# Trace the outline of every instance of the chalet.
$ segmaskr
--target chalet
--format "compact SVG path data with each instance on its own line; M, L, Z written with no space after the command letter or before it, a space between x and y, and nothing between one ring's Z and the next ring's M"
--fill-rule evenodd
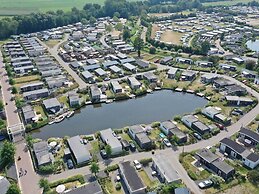
M141 68L148 68L149 66L149 62L148 61L140 60L136 60L135 62L137 66L139 66Z
M143 74L144 79L145 79L151 83L156 83L158 79L156 75L153 74L155 73L150 72L146 72L148 73Z
M137 67L129 63L123 63L122 66L127 70L133 72L137 72Z
M49 148L47 143L46 141L43 141L35 143L33 145L33 152L36 158L37 165L38 167L51 164L54 162L54 156L49 152Z
M110 85L111 83L111 87L113 91L115 94L122 93L123 91L122 87L119 83L118 81L111 81Z
M236 66L232 65L224 64L219 64L219 67L224 70L231 71L236 71L237 70Z
M235 85L225 86L224 90L225 88L225 91L226 95L235 96L243 96L247 94L247 90L241 86L234 84Z
M165 156L161 154L158 154L152 157L152 167L157 173L161 181L167 184L174 183L180 183L181 181L181 180L176 170L174 169L173 164L170 160L168 160Z
M231 105L244 106L253 104L254 101L250 98L246 97L232 96L225 96L225 100L226 100L228 105Z
M238 159L242 161L244 165L252 169L253 169L258 166L259 162L259 155L256 154L251 152L241 145L234 141L228 138L225 138L220 141L220 151L224 152L225 153L234 158Z
M22 108L23 117L25 124L29 124L34 122L36 120L36 116L35 112L32 107L31 105L27 105L23 107Z
M182 132L172 121L168 120L168 121L161 122L160 124L160 128L163 133L169 137L176 136L178 140L178 143L183 143L187 142L187 135Z
M190 65L193 64L193 60L191 59L178 57L177 56L176 61L177 63L190 64Z
M176 74L178 70L177 68L170 68L167 73L169 79L174 79Z
M239 133L239 139L243 140L244 143L246 141L244 140L249 140L251 143L251 145L258 145L259 143L259 135L258 133L246 128L242 127L241 128L238 133Z
M181 75L181 79L184 81L191 81L195 79L196 73L192 71L183 71Z
M75 136L73 137L72 137L67 140L68 146L70 150L77 165L82 165L80 164L88 163L92 158L91 154L90 153L87 149L85 145L81 143L81 138L79 136Z
M128 77L128 81L131 88L131 89L136 90L134 89L139 89L141 87L141 83L134 77Z
M121 153L122 151L122 146L120 142L113 134L114 133L111 128L110 128L100 131L100 135L101 139L105 144L110 145L112 153L112 155L116 155Z
M81 74L85 81L89 82L90 80L90 82L94 80L94 77L89 71L85 70L87 71L83 71Z
M152 142L150 138L149 138L144 130L144 128L140 125L133 125L135 126L130 126L128 132L128 133L132 139L134 139L140 147L140 148L145 149L150 149L152 146Z
M255 72L245 69L243 69L242 72L241 71L243 77L248 78L256 78L257 74Z
M49 96L49 90L47 88L43 88L43 89L36 90L25 92L23 94L24 99L27 100L36 100L40 98L44 98Z
M218 78L217 74L206 74L206 73L202 75L201 78L201 82L207 84L213 83L215 79L216 80Z
M75 107L80 105L81 103L80 104L80 99L79 95L75 92L69 92L68 95L69 104L71 107Z
M127 190L129 194L146 194L146 187L143 182L141 178L140 178L138 173L137 173L135 168L130 164L130 161L127 161L119 163L119 172L122 178L122 179L126 186Z
M114 65L115 66L110 66L109 68L111 71L112 72L116 74L122 74L123 72L124 71L120 68Z
M160 63L164 65L168 65L172 62L173 58L174 57L169 56L168 57L164 57L164 58L160 60Z
M93 71L99 68L100 68L100 64L96 64L92 65L86 65L82 66L83 71Z
M225 116L222 114L221 113L219 110L213 107L209 107L211 106L207 107L201 110L203 111L201 111L202 113L203 114L209 118L217 122L221 123L225 125L230 125L231 123L231 118L229 118Z
M135 59L133 58L127 58L125 59L119 59L119 61L121 64L130 63L134 63L135 61Z
M92 102L95 102L100 101L102 92L101 91L96 84L92 85L90 87L90 93Z
M212 67L213 66L213 62L205 61L196 61L196 63L195 64L199 66L206 67Z
M216 174L220 176L224 179L226 180L234 176L235 172L234 168L226 163L220 159L220 157L213 153L208 149L203 149L196 152L196 158L198 158L199 162L206 166L207 168L211 170Z
M106 73L103 69L99 68L95 70L95 74L98 76L103 78L107 76L107 71Z
M225 88L227 86L234 85L234 83L228 80L224 79L216 79L215 81L214 79L213 86L214 87L218 89L223 88Z
M114 60L115 61L106 61L103 63L102 64L104 68L108 68L112 66L120 64L118 62Z
M36 83L32 83L24 85L20 87L21 92L26 92L36 90L42 89L44 87L44 83L42 82L34 82Z
M45 108L48 113L52 113L54 114L60 111L62 106L61 105L59 101L58 102L57 98L49 98L51 99L43 100L43 104Z

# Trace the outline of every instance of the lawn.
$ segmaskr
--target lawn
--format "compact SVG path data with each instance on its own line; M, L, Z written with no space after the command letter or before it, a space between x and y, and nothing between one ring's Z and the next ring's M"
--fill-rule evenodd
M65 106L69 108L70 107L68 101L68 97L66 96L62 96L58 98L58 99L60 103L65 105Z
M52 48L60 42L60 40L47 40L49 41L45 41L45 43L48 47Z
M25 76L17 78L14 79L16 84L20 84L34 81L39 81L40 80L40 76L38 75L32 75L30 76Z
M115 187L112 182L110 178L104 178L106 179L102 179L101 178L100 183L105 193L110 194L121 194L123 193L122 189L120 190L116 190Z
M144 184L145 185L150 188L156 186L154 185L159 184L157 183L159 182L150 180L149 176L147 174L145 171L146 170L142 170L138 172Z
M46 120L47 118L47 116L44 110L43 111L43 107L40 105L38 105L34 107L34 109L37 115L39 115L40 113L41 117L42 118L44 119L42 120Z
M128 134L127 133L123 133L122 135L121 133L121 136L123 139L129 141L127 142L131 141L132 141L132 140Z
M155 128L151 130L151 134L149 136L151 140L156 140L160 139L159 134L161 133L160 129L156 128Z
M183 35L182 33L167 30L167 31L164 32L161 36L161 41L163 41L170 44L181 45L181 41L180 40Z

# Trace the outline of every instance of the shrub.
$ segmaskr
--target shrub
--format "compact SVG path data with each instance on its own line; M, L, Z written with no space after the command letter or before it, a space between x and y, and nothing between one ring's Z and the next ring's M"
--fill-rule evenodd
M191 171L192 170L187 170L187 173L190 178L195 181L196 180L198 179L196 174Z
M50 187L52 188L56 187L61 184L65 184L71 182L78 181L82 184L83 184L85 183L84 178L82 175L76 175L74 176L68 177L67 179L63 179L50 183Z
M38 170L39 170L40 173L45 174L50 174L54 172L55 170L55 168L53 164L49 164L51 165L40 166Z
M152 46L151 46L149 50L150 55L151 54L155 54L156 52L156 48Z
M83 139L85 139L89 141L93 141L94 139L94 137L92 136L84 136Z
M105 172L109 172L117 170L119 168L118 164L113 165L109 166L105 169Z
M115 185L116 190L121 190L121 184L120 183L116 183L116 187Z
M151 126L153 128L159 127L160 126L160 122L153 122Z
M151 161L152 163L152 158L143 158L145 159L141 159L139 162L144 166L148 165Z

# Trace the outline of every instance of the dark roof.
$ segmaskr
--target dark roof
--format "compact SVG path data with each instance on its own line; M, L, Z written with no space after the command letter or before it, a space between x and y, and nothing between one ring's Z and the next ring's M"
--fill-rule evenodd
M246 128L242 127L239 132L240 133L245 135L249 137L258 142L259 142L259 134L253 131Z
M202 131L206 131L209 130L209 127L203 123L199 121L195 122L192 124Z
M200 151L196 152L197 157L198 156L204 160L205 160L209 163L211 163L219 158L216 154L212 153L210 150L206 149L201 149L203 150L198 150Z
M136 134L136 138L138 138L138 139L141 143L142 144L150 143L151 141L151 140L147 135L145 132L141 132L143 133L138 133Z
M250 153L246 158L251 161L253 162L257 162L259 159L259 155L254 153Z
M220 143L222 143L226 145L230 148L234 150L238 153L240 154L244 152L246 149L242 146L234 141L228 138L225 138L221 140Z
M131 190L131 191L135 191L140 189L145 188L145 186L142 181L135 169L130 163L130 161L127 161L119 164L120 168L120 169L126 180L123 181L127 182Z
M83 186L79 187L75 189L73 189L70 191L66 192L66 194L103 194L103 192L98 182L96 181L89 183Z
M213 162L213 165L219 169L221 171L227 174L234 170L234 168L226 163L227 162L224 162L220 160L217 160Z

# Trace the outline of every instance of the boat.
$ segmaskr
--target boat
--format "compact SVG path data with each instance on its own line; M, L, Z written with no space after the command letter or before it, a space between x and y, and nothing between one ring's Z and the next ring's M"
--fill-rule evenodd
M107 100L106 99L106 104L112 103L114 101L111 99Z
M66 116L65 115L61 115L56 118L55 119L55 123L58 123L65 119Z
M66 116L66 118L70 118L73 114L74 116L74 111L72 111L68 112L68 114Z
M54 119L53 121L51 121L47 124L51 125L55 123Z

